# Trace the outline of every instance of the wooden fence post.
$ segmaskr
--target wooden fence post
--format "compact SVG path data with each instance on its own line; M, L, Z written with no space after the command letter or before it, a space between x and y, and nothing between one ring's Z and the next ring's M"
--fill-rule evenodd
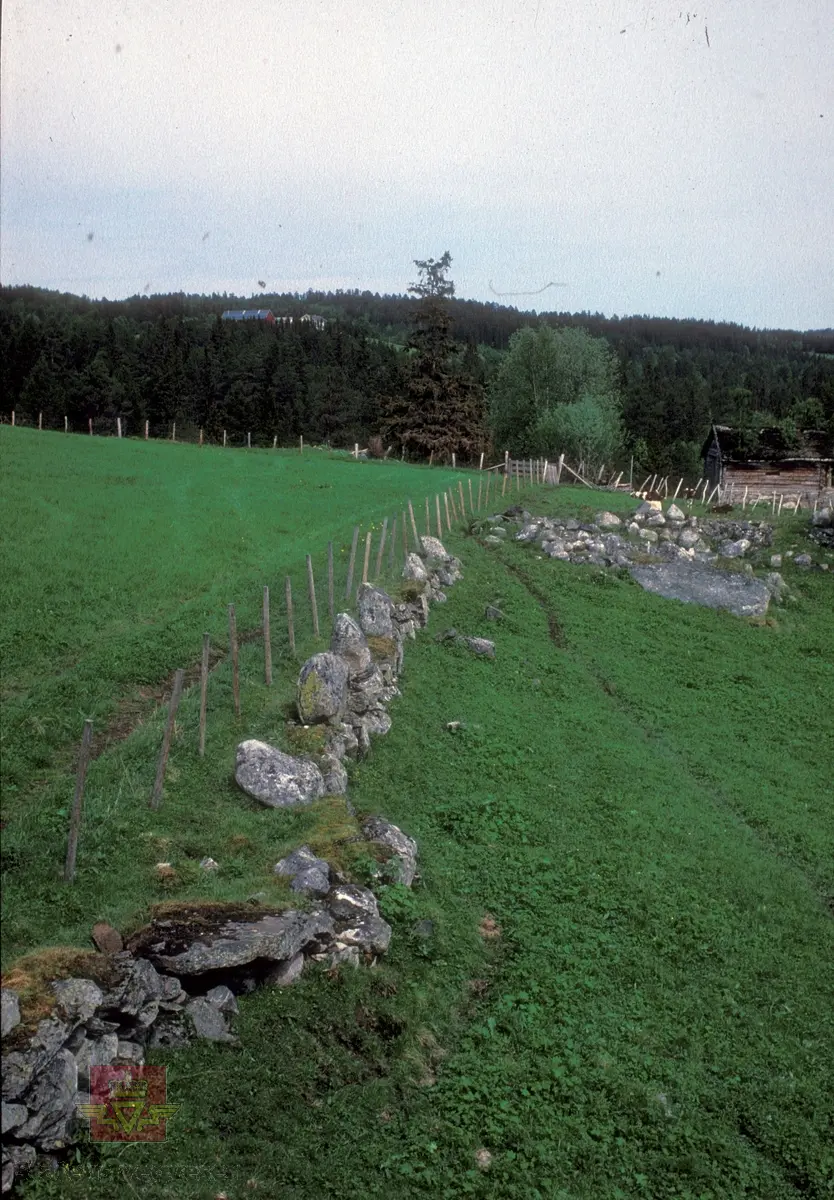
M507 480L508 475L507 474L507 470L505 465L505 470L503 475L503 479L501 492L502 498L504 495L506 490Z
M293 608L291 580L288 575L285 579L285 591L287 615L288 637L289 645L291 654L295 657L296 649L294 629Z
M68 418L65 414L64 419L64 432L68 434Z
M379 579L381 573L384 549L387 535L388 520L387 516L383 519L383 523L377 557L376 561L375 578Z
M172 422L172 442L176 442L176 422Z
M480 455L479 471L483 471L484 459L485 456L483 450Z
M331 540L328 543L328 612L331 623L335 620L334 577L334 559L333 544Z
M439 493L435 495L436 522L437 536L439 540L442 540L442 529L441 514Z
M228 607L229 627L229 637L232 671L233 699L235 716L240 717L239 662L239 651L236 626L235 605L231 603Z
M489 494L492 475L488 471L487 476L485 494L484 502L484 506L487 507L489 502Z
M393 518L391 532L388 561L388 566L389 572L393 572L395 557L398 525L396 513Z
M200 707L199 722L199 756L203 758L205 751L206 727L207 693L210 653L210 633L204 632L203 639L201 669Z
M92 719L85 720L78 762L75 789L71 813L64 873L64 881L70 884L74 880L76 863L77 847L81 821L83 795L92 737Z
M263 592L263 623L264 657L265 682L267 686L271 686L273 681L272 676L272 659L270 625L270 602L269 587L264 585Z
M370 529L366 535L362 574L361 581L362 584L367 584L368 580L368 576L369 564L372 540L372 532Z
M430 519L430 508L428 495L425 498L425 508L426 530L426 535L430 536L431 532ZM418 540L418 547L419 545L419 538Z
M477 511L480 512L482 505L482 480L479 476L478 486Z
M415 545L419 543L419 539L413 507L411 499L408 499L408 509L412 531Z
M223 430L222 443L223 448L226 448L227 442L227 433L225 429Z
M451 524L448 492L444 492L444 500L447 532L451 532Z
M458 518L454 489L452 486L447 493L450 501L453 521L457 524Z
M15 423L16 417L15 410L11 410L11 427L15 428Z
M247 433L247 449L251 450L251 431Z
M463 485L461 480L459 480L458 484L461 512L461 520L464 520L466 515L464 493Z
M277 435L274 435L273 442L273 450L277 450Z
M354 527L350 556L345 595L345 599L349 600L351 596L356 556L359 534L359 526Z
M202 426L199 430L199 446L202 447L204 443L203 432Z
M471 476L468 479L469 503L470 511L470 515L474 514L473 490Z
M454 450L452 453L452 469L455 470L456 468L456 456Z
M300 454L303 454L304 445L303 440L303 435L300 435Z
M144 440L149 440L149 422L150 421L146 420L144 426Z
M43 424L43 416L42 412L39 412L38 417L38 430L42 432Z
M320 635L318 613L316 600L315 583L311 556L308 554L306 558L308 585L308 593L311 606L313 623L313 629L315 638L319 638Z
M93 434L93 421L91 417L88 420L88 431L90 436L94 435Z
M151 809L159 809L162 798L165 771L173 733L176 714L183 690L184 670L180 668L176 671L163 740L157 767L157 772L150 802Z
M401 515L402 527L403 555L405 560L408 554L408 530L406 520L406 514L404 510Z

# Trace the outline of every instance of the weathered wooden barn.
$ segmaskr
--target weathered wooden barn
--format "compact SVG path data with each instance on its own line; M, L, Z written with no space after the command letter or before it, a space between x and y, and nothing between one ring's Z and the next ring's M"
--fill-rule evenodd
M779 494L816 496L831 489L834 463L834 437L824 431L803 429L796 439L789 440L779 427L769 427L756 430L742 429L721 425L714 425L703 446L704 476L712 486L721 485L722 495L732 489L736 497L747 488L750 496Z

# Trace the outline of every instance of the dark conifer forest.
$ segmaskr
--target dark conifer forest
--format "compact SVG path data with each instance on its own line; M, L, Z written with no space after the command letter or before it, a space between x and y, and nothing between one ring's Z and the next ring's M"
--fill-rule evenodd
M238 445L251 433L252 445L290 444L298 440L350 447L381 435L396 439L397 422L389 416L418 401L422 391L415 379L415 319L419 323L420 298L358 291L239 297L170 295L138 296L122 301L94 300L28 287L0 288L0 364L3 398L2 420L35 425L41 413L44 427L86 431L91 417L97 433L113 433L119 416L128 435L139 436L148 420L151 436L167 436L175 421L179 437L227 438ZM788 432L804 428L834 429L834 331L753 330L739 325L641 316L611 317L587 313L528 313L503 305L447 298L450 340L446 365L458 390L464 380L469 406L481 397L484 438L489 443L489 390L515 332L527 325L579 328L606 340L618 366L623 435L620 454L656 471L697 472L699 448L712 422L749 426L779 424ZM235 323L220 319L225 308L267 308L284 321ZM404 436L395 453L420 457L420 440ZM475 452L477 439L463 439L458 452ZM308 314L326 318L323 326L301 319ZM403 430L416 423L401 419Z

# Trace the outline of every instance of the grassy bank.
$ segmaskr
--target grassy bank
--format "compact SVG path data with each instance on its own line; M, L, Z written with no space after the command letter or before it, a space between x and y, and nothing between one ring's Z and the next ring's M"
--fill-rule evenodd
M392 731L353 773L350 795L361 811L380 811L419 839L423 882L412 894L392 887L381 901L396 930L390 955L376 970L328 974L312 969L294 989L245 997L237 1024L241 1048L198 1045L169 1056L169 1099L180 1107L163 1145L86 1149L72 1169L31 1181L24 1195L102 1198L119 1193L190 1198L388 1196L551 1198L647 1197L684 1199L829 1197L834 1177L831 1080L834 1075L831 777L834 757L829 709L834 681L830 577L785 570L797 598L768 625L667 602L610 573L539 560L532 549L510 544L489 550L459 535L450 541L467 574L408 653ZM309 817L256 810L228 782L235 730L217 731L205 764L181 752L165 806L141 836L170 837L169 856L181 865L209 852L222 866L211 886L225 897L267 875L272 853L305 835ZM111 849L133 835L142 787L131 793L150 728L99 761L114 772L101 790ZM268 735L280 727L288 691L251 686L246 732ZM485 661L430 636L447 627L496 638L497 658ZM145 897L153 845L125 885ZM576 508L588 494L559 492L545 503ZM121 895L103 884L78 902ZM488 603L500 604L505 620L485 622ZM779 537L797 538L788 522Z

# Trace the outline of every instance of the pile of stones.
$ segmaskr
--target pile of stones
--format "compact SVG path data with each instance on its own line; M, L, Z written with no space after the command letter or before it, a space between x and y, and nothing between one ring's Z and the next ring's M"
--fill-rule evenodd
M756 579L750 558L755 555L757 562L772 544L773 528L768 522L690 517L674 502L664 510L660 501L647 500L625 519L605 510L596 514L592 522L568 518L537 517L517 507L489 518L484 544L498 545L509 536L535 547L545 556L558 561L627 570L644 589L665 597L729 611L741 616L762 616L772 600L781 604L789 594L784 579L775 569ZM811 565L810 556L797 555L793 561L800 566ZM727 560L743 560L742 569L728 570ZM768 566L781 567L781 555L771 555Z
M43 1156L54 1163L79 1135L79 1104L89 1101L90 1069L96 1066L141 1066L147 1049L182 1046L195 1038L236 1042L229 1020L238 1012L237 997L260 986L287 986L297 979L307 962L320 962L330 969L372 962L387 950L392 935L371 889L357 885L305 845L275 863L274 874L289 879L289 890L299 897L299 908L275 909L262 905L183 905L164 910L125 944L115 929L108 949L84 956L88 975L52 981L48 1017L22 1021L20 996L12 989L2 988L2 1193ZM362 584L358 597L358 621L345 612L336 617L329 651L312 656L302 667L296 684L299 725L323 727L323 749L316 759L293 756L252 738L237 746L235 778L243 790L268 807L306 806L319 797L346 795L348 778L343 760L367 753L372 735L386 734L392 725L386 706L397 695L405 642L427 624L430 603L443 603L446 589L461 578L461 565L436 538L422 538L421 555L409 554L403 571L405 599L397 603L381 589ZM380 864L375 876L410 887L418 876L416 842L380 816L363 822L356 839L368 846L369 859Z

